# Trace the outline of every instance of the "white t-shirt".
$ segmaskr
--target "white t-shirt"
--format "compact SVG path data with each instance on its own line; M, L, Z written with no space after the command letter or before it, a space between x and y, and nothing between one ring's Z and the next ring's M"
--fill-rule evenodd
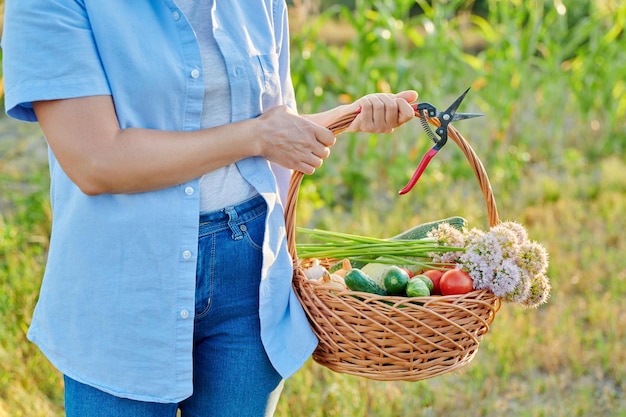
M231 115L232 97L224 60L213 35L212 10L214 6L214 0L176 0L177 5L183 12L194 31L200 47L203 65L204 96L201 123L202 129L226 124L231 121ZM254 196L257 192L240 174L237 167L234 163L203 175L200 180L200 212L207 212L213 211L238 203Z

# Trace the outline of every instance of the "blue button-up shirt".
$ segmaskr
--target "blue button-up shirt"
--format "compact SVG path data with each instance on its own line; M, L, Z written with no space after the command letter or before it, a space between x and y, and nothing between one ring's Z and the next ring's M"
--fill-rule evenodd
M77 380L119 396L146 401L177 402L192 394L192 339L199 210L198 180L153 192L122 195L86 196L67 176L50 151L51 201L54 214L49 254L41 291L28 335L60 371ZM199 129L203 97L202 61L194 33L180 10L169 0L7 0L2 44L7 114L25 121L37 121L30 102L96 95L112 95L120 126L172 130ZM296 108L289 72L287 10L284 0L229 2L212 12L214 35L224 56L232 93L232 122L255 117L280 103ZM258 157L237 162L240 172L268 202L267 236L264 243L260 310L263 343L273 365L286 378L307 360L317 343L291 286L292 264L286 245L283 205L290 172Z

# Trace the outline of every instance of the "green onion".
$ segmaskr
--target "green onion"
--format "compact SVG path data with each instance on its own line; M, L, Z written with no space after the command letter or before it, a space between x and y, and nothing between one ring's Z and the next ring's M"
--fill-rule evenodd
M315 229L310 229L298 227L297 231L308 235L312 240L316 240L320 243L296 243L296 249L300 258L324 258L341 259L348 258L353 261L370 262L374 260L378 263L384 263L400 265L433 265L429 262L433 253L437 253L464 250L460 248L451 247L440 245L434 238L427 238L414 240L402 239L385 239L369 237L352 234Z

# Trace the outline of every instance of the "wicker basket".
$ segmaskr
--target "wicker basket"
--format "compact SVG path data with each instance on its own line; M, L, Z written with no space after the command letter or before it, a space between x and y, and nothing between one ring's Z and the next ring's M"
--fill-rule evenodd
M393 296L381 296L359 292L355 292L312 283L304 276L303 269L310 260L298 259L295 244L295 213L298 191L303 175L296 172L291 181L285 215L289 250L294 260L293 286L320 343L312 356L316 362L334 371L384 381L400 380L413 381L426 379L458 369L471 361L477 352L482 337L486 334L500 307L500 299L487 290L475 291L462 295L421 297L413 298ZM474 170L485 199L490 227L499 222L495 201L488 178L482 164L471 147L458 131L449 126L449 137L461 148ZM352 113L329 128L337 134L344 130L357 115ZM430 123L437 124L437 119L432 119Z

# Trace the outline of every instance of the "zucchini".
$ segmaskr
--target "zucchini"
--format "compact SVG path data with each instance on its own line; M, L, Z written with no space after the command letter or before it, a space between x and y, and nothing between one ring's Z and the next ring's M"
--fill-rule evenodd
M395 236L390 238L395 240L404 239L416 240L426 238L428 233L433 230L436 230L440 224L447 223L456 229L461 231L468 226L467 220L459 216L454 216L448 218L421 224L407 230Z
M386 295L385 290L380 287L373 279L359 269L353 268L347 272L344 278L345 283L348 288L353 291L364 292L379 295Z

